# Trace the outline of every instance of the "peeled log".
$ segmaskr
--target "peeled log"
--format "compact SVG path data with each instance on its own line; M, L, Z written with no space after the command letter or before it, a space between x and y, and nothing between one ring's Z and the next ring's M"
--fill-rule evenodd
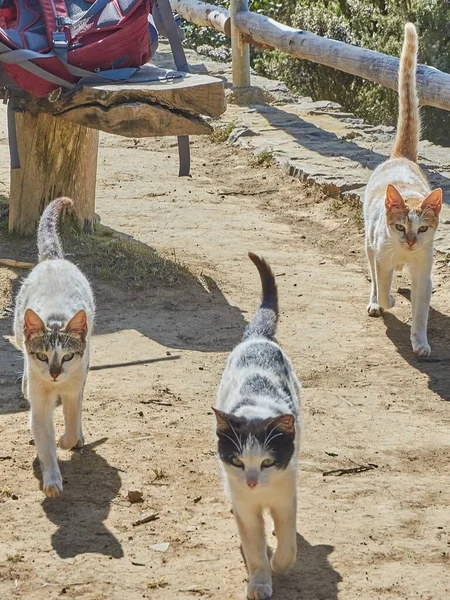
M207 27L211 27L223 33L231 38L230 27L230 15L228 10L220 7L205 3L199 0L170 0L171 8L187 20L200 26Z
M246 34L249 42L263 43L290 54L297 58L307 60L340 70L347 73L364 78L397 91L398 79L399 59L373 51L318 36L307 31L297 30L282 24L262 15L250 12L239 12L235 18L236 25L240 32ZM450 110L450 75L428 66L419 65L417 71L417 88L421 104L434 106L441 109Z
M63 195L71 197L74 202L73 213L76 224L81 231L91 233L93 229L98 142L99 135L97 131L45 114L18 113L16 117L16 127L21 169L11 169L11 177L9 207L9 231L24 235L34 234L40 216L46 205L55 198Z

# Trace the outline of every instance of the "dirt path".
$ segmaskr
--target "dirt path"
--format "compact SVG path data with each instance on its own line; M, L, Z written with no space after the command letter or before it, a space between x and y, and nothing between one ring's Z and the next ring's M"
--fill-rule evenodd
M81 453L59 452L66 493L58 500L44 500L32 468L39 475L27 425L28 416L15 379L21 368L21 355L10 345L11 315L7 309L0 323L0 437L0 520L0 598L111 600L214 598L244 599L246 574L232 515L223 493L216 460L210 409L227 353L236 344L259 299L259 280L246 254L249 249L265 254L277 272L282 310L278 338L293 360L303 385L304 424L299 485L298 562L292 573L275 581L275 600L440 599L450 598L450 524L449 355L448 351L450 302L445 262L436 267L430 337L435 362L419 362L412 356L408 342L409 301L397 294L398 305L385 321L368 319L365 314L368 286L360 232L351 212L271 168L251 167L248 154L202 140L194 141L193 178L178 180L175 141L130 141L104 136L101 149L98 209L102 222L187 264L201 278L202 284L137 290L123 282L113 284L93 280L99 306L92 369L86 391L84 416L87 445ZM29 258L34 243L9 240L0 232L2 254ZM16 274L7 269L0 270L0 309L9 307ZM324 471L370 464L372 469L357 474L323 476ZM158 511L160 519L134 528L132 522L148 512ZM144 503L131 505L125 495L132 488L143 489ZM151 545L169 542L167 552L157 552Z

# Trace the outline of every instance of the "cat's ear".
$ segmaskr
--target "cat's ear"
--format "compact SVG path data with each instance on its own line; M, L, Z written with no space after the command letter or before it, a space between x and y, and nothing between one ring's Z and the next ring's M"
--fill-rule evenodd
M392 185L388 185L386 190L385 207L387 212L390 212L400 210L405 210L406 206L404 201L401 195L396 188Z
M27 309L24 316L24 332L26 337L28 338L41 333L45 332L45 325L41 318L31 309Z
M272 420L270 423L270 426L288 435L293 436L295 435L295 417L291 414L285 414Z
M85 310L81 310L77 312L67 324L64 331L72 333L81 337L85 336L87 332L87 316Z
M224 432L230 429L230 425L229 418L227 414L212 407L212 409L214 412L216 417L217 425L217 432Z
M439 215L442 205L442 201L443 193L441 188L438 188L432 191L431 191L429 195L423 200L421 204L421 208L425 211L432 211L436 216Z

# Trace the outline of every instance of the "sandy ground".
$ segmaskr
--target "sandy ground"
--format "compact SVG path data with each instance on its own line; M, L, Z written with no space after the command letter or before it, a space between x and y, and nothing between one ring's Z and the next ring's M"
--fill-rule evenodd
M369 290L362 247L364 241L351 212L272 168L251 166L249 154L196 138L193 147L193 178L178 180L175 140L132 141L103 136L100 158L97 209L103 223L186 263L202 280L197 284L134 290L125 280L110 284L93 279L98 311L91 371L86 389L84 415L86 445L82 452L58 452L66 488L61 499L45 500L39 488L39 472L28 426L27 408L20 396L21 355L11 344L11 297L23 272L0 270L0 396L0 599L50 600L62 597L89 600L185 599L196 598L244 599L246 575L235 524L223 492L215 452L211 407L227 354L237 342L259 299L259 279L246 254L249 249L265 254L277 273L281 306L279 340L292 359L303 385L303 434L299 475L298 561L292 572L275 580L274 599L335 600L445 599L450 597L450 466L449 282L446 262L436 264L429 336L434 360L421 362L412 355L409 344L410 309L407 278L398 280L397 307L383 319L369 319L364 312ZM20 259L34 255L34 242L11 240L1 231L1 254ZM333 469L350 469L371 463L372 469L357 473L323 475ZM130 505L126 492L135 488L143 490L144 502ZM160 520L134 527L134 520L156 510ZM166 553L152 549L152 545L169 543ZM61 411L56 411L57 429L61 429Z

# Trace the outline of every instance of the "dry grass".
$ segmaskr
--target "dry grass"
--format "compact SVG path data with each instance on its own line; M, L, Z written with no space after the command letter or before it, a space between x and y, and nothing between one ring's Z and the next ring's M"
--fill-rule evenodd
M357 199L343 198L337 197L339 198L333 198L330 203L330 210L333 216L337 218L342 218L349 217L361 232L364 228L364 224L361 204Z
M165 580L161 578L162 579L154 580L150 581L147 585L147 588L150 589L158 589L166 587L168 584Z
M120 285L144 288L149 284L155 285L174 286L190 281L194 282L196 278L189 270L187 266L180 262L175 256L171 257L163 256L154 249L142 243L117 233L111 229L101 226L97 226L93 235L77 234L73 232L64 236L63 245L67 258L77 264L90 277L105 281L113 281Z
M168 478L168 474L166 470L163 468L154 468L152 469L155 475L155 477L154 481L157 481Z

